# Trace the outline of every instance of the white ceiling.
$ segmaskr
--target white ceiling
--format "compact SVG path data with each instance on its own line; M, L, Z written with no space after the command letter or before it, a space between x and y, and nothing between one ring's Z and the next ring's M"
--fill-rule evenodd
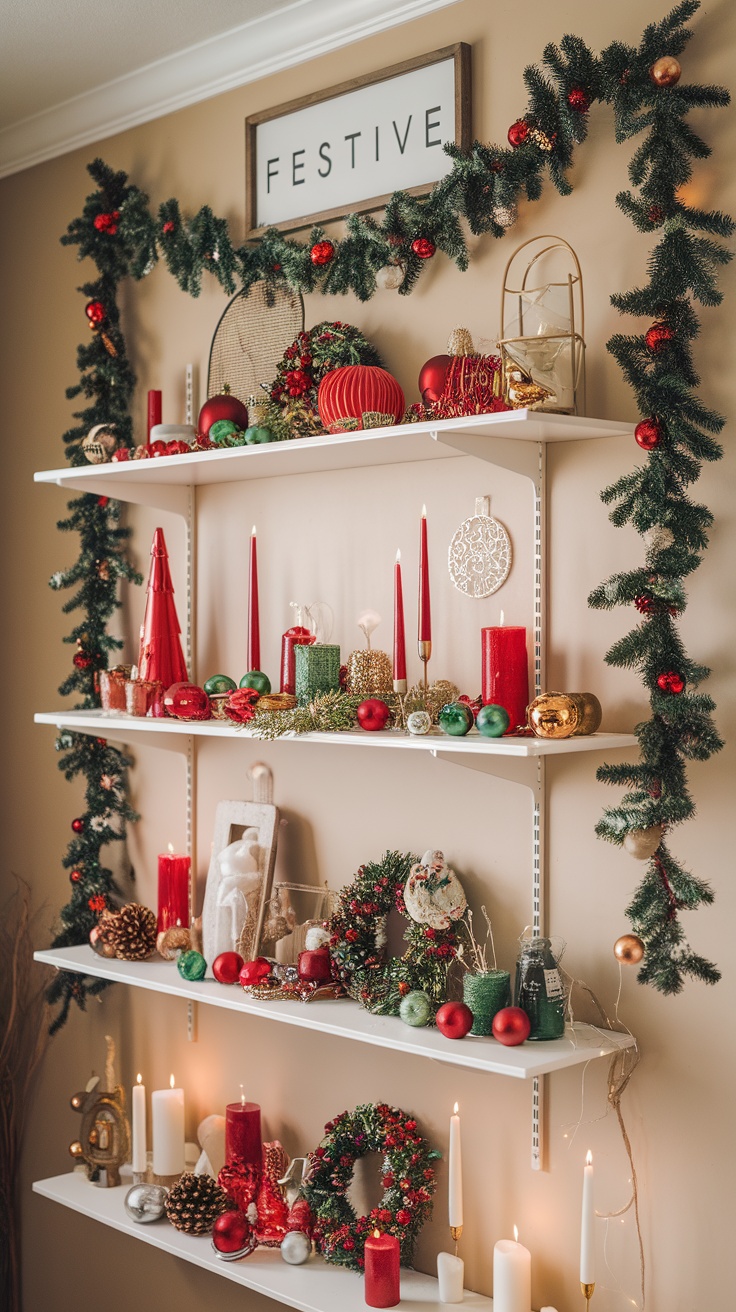
M451 4L457 0L0 0L0 177L200 100Z

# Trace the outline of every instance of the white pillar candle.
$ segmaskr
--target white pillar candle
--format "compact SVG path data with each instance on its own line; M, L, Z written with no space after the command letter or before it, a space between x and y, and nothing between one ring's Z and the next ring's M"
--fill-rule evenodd
M580 1271L580 1283L591 1284L595 1283L595 1249L594 1226L595 1213L594 1196L594 1178L592 1160L592 1154L589 1150L586 1157L586 1163L584 1167L581 1226Z
M185 1169L184 1105L184 1094L182 1089L174 1088L174 1078L172 1074L170 1089L153 1091L152 1096L152 1126L153 1172L159 1176L169 1176L179 1174Z
M531 1312L531 1256L529 1251L518 1242L518 1230L514 1226L515 1240L501 1240L496 1243L494 1249L493 1274L493 1312Z
M445 1252L439 1252L437 1258L437 1270L439 1289L439 1303L457 1304L462 1302L464 1298L464 1262L455 1255Z
M462 1170L460 1119L458 1114L458 1103L454 1104L454 1112L450 1120L449 1159L449 1225L453 1228L463 1227Z
M147 1132L146 1091L139 1073L132 1091L132 1169L134 1173L145 1173L147 1168Z

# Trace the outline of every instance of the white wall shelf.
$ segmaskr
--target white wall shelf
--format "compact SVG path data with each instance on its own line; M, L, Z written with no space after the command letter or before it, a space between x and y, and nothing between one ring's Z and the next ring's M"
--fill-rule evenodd
M198 1002L275 1022L279 1022L484 1072L526 1080L613 1054L636 1043L632 1036L580 1023L568 1027L563 1039L525 1044L508 1048L491 1038L469 1036L461 1040L450 1040L434 1029L409 1027L396 1017L374 1016L350 999L322 1000L305 1003L275 1000L258 1000L246 994L238 985L224 986L211 979L193 982L181 978L175 963L156 959L146 962L128 962L102 958L87 946L38 951L33 959L58 968L178 997L189 1003Z
M34 1192L180 1259L191 1263L302 1312L365 1312L363 1277L337 1266L329 1266L321 1257L313 1257L303 1266L291 1266L283 1261L278 1250L259 1248L247 1258L237 1262L222 1261L214 1251L208 1236L194 1237L180 1233L166 1221L143 1224L136 1223L125 1213L124 1200L128 1185L105 1189L90 1183L80 1171L33 1183ZM410 1312L437 1312L438 1307L450 1307L439 1302L438 1282L430 1276L401 1268L401 1307ZM462 1307L469 1312L492 1312L493 1300L466 1290Z
M467 454L527 476L538 486L540 479L538 445L551 442L631 436L634 427L626 422L517 410L494 414L411 424L356 433L299 439L285 442L134 461L90 465L37 472L34 481L170 511L189 516L189 489L206 485L454 457Z

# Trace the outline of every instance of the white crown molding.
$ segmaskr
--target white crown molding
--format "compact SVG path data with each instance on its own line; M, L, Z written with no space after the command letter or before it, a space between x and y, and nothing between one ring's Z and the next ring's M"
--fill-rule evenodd
M153 63L0 130L0 177L4 177L201 101L246 84L453 4L458 0L297 0L284 8Z

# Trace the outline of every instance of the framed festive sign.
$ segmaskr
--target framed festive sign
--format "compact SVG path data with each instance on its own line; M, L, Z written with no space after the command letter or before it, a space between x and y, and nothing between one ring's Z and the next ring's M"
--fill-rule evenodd
M349 209L364 212L381 208L396 189L421 196L452 169L452 161L442 148L449 141L466 151L471 141L470 105L471 49L466 43L458 43L246 118L246 237L258 237L268 226L288 232L344 215Z

